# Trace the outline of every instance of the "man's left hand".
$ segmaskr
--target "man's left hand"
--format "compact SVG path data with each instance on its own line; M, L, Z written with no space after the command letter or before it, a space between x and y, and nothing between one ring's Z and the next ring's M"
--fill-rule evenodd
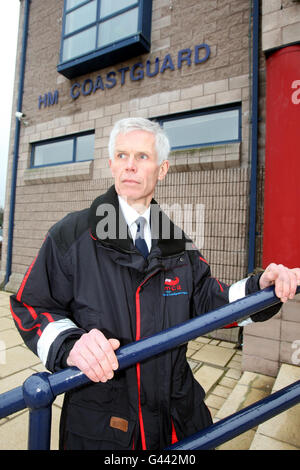
M300 285L300 268L296 268L290 269L280 264L279 265L271 263L266 269L260 278L259 283L261 290L272 285L275 285L275 294L282 302L286 302L287 300L292 299L295 295L297 287Z

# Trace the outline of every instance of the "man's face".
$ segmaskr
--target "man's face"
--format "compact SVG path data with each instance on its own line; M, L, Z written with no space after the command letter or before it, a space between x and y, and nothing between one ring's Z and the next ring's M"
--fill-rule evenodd
M159 166L155 146L155 138L153 134L149 132L141 130L137 130L124 134L119 134L116 139L114 156L113 160L109 160L109 164L113 176L115 180L115 186L117 193L125 199L127 203L134 207L141 213L148 207L152 199L157 181L163 179L168 171L169 165L168 161L165 161Z

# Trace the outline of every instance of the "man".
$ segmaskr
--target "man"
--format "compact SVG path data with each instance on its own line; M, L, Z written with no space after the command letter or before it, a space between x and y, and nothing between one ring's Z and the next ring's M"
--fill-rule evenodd
M157 182L164 179L168 170L169 143L161 128L155 123L144 119L133 118L118 121L112 131L109 144L110 166L115 183L107 192L96 199L89 209L70 214L51 228L37 257L28 270L17 294L11 297L11 310L17 326L27 345L37 354L51 372L69 366L76 366L90 378L92 383L66 394L62 412L60 444L61 449L161 449L211 424L211 417L204 403L204 390L194 379L186 359L186 346L181 346L119 372L115 352L119 347L153 334L275 283L276 294L283 301L293 297L300 279L300 269L290 270L280 265L270 265L262 275L250 277L229 287L211 277L209 266L196 249L190 250L190 241L183 232L179 231L161 210L153 198ZM253 315L251 321L264 321L280 310L278 306ZM170 285L178 286L177 296L168 295Z

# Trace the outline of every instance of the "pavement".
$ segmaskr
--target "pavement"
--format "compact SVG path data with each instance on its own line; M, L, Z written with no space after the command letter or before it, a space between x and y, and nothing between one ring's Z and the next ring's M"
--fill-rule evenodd
M267 396L272 392L300 379L300 367L284 364L276 378L245 371L241 368L242 351L236 348L236 343L214 339L208 336L203 336L190 341L188 345L187 357L194 375L206 392L205 402L209 408L215 422ZM9 293L0 290L0 394L19 386L31 375L45 370L38 357L33 354L24 344L15 326L10 313L9 304ZM248 431L220 446L218 450L300 450L300 403L289 410L267 421L256 428ZM28 410L23 410L0 420L0 450L27 450L28 420ZM51 449L56 451L58 444L58 438L59 420L63 398L60 394L52 404L52 418Z

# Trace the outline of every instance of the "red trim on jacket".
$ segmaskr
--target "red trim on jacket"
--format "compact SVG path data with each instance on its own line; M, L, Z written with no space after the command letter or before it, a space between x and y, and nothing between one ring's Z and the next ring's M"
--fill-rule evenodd
M17 293L16 298L19 301L21 301L21 297L25 286L28 278L33 267L37 258L37 255L35 258L28 269L26 274L24 277L20 287Z
M230 324L223 327L223 328L227 328L238 327L238 323L236 322L234 322Z
M37 324L35 325L31 328L27 329L24 327L23 326L21 320L15 313L12 309L11 304L10 307L11 313L14 319L18 325L18 326L20 329L21 330L27 332L34 330L35 328L39 328L37 332L38 336L41 336L42 333L39 327L41 326L41 324Z
M173 421L173 420L171 417L172 431L171 444L174 444L178 442L178 439L175 428Z
M49 312L43 312L39 315L43 315L48 319L49 323L52 322L56 321L54 320Z
M27 309L30 313L33 319L36 320L38 315L37 314L34 309L34 308L29 305L28 305L23 302L23 304Z
M92 235L91 230L89 232L90 236L93 240L97 241L97 238L96 238Z
M224 292L224 290L221 284L218 279L215 279L218 284L220 288L221 292Z
M137 381L138 389L138 398L139 416L139 420L141 436L142 449L147 451L146 443L144 426L142 412L140 395L141 383L141 378L140 363L137 363L136 366ZM138 287L136 293L136 341L141 340L141 320L140 297L140 291L142 287L155 273L153 273L142 282Z
M16 300L23 304L29 312L34 321L38 319L38 315L33 307L21 301L21 298L26 284L33 267L36 261L37 257L36 256L27 271L24 277L16 296ZM22 322L21 320L12 309L11 304L10 306L11 314L17 323L19 327L22 331L28 332L34 330L35 328L39 328L37 331L38 336L41 336L42 332L39 327L42 325L40 323L35 325L31 328L27 329L22 326ZM49 312L44 312L40 314L45 316L49 322L53 322L54 320ZM47 237L43 240L45 241Z
M140 391L140 384L141 386L140 379L140 363L137 363L136 366L137 381L138 389L138 397L139 419L140 429L141 435L142 449L145 450L147 449L146 444L144 426L141 406ZM139 293L140 295L140 290L143 284L141 284L138 288L136 292L136 340L137 342L140 338L140 300Z

